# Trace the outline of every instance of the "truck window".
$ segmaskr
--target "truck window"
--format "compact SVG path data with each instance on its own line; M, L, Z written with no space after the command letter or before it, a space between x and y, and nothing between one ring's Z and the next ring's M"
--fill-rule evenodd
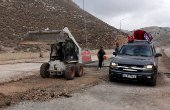
M144 56L149 57L153 55L152 49L151 46L139 45L124 45L121 49L119 54L124 55L140 56Z

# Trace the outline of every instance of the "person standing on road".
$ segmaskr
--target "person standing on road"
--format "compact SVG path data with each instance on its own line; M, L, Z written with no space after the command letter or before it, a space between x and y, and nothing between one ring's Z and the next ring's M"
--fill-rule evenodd
M118 55L119 51L119 45L120 44L116 43L115 51Z
M101 47L100 50L99 50L97 55L99 60L99 68L97 69L102 69L102 63L104 59L105 51L104 52L103 47Z

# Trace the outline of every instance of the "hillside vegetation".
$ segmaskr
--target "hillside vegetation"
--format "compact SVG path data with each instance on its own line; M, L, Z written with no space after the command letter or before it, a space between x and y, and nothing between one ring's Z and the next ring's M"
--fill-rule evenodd
M83 10L76 5L75 3L70 0L0 0L0 23L0 52L30 52L45 51L49 51L50 49L48 45L25 45L21 44L21 41L28 31L37 30L43 30L47 28L51 29L52 30L60 30L64 28L64 27L68 27L77 41L83 49L85 48L85 44L84 23ZM87 12L86 13L87 28L88 40L88 45L90 49L98 49L102 45L105 49L114 48L116 41L117 43L117 38L120 37L119 34L119 30L109 25ZM122 43L126 42L126 40L127 34L123 33L122 32L123 37L122 38Z

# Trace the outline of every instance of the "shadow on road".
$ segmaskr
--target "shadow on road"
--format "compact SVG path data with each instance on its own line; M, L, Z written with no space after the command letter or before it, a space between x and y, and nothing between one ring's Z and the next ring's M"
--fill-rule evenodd
M153 86L149 86L148 83L144 82L134 81L125 81L119 80L115 82L111 82L111 83L116 84L122 86L131 86L146 87L151 87ZM166 80L167 78L165 74L159 73L157 79L157 85L154 87L164 86L168 84L168 82ZM109 78L106 79L109 81ZM108 75L107 77L109 77Z

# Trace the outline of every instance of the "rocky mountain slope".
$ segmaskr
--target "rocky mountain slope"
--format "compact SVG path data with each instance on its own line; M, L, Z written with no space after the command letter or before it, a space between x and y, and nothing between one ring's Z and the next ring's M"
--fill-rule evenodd
M144 30L152 34L153 38L154 38L153 41L157 42L158 45L163 46L170 46L170 28L168 27L162 27L152 26L150 27L141 28L139 29ZM121 30L124 32L130 35L134 35L133 34L134 31L128 31L124 30L126 31Z
M51 29L52 30L60 30L64 28L64 27L68 27L77 41L83 49L85 48L85 44L84 23L83 10L70 0L0 0L0 23L0 52L28 52L45 51L49 51L50 49L48 45L24 45L20 43L22 39L28 31L35 30L43 30L47 28ZM97 49L101 46L105 46L105 49L112 48L114 47L118 37L120 37L119 34L119 30L109 25L87 12L86 13L87 28L88 40L88 45L90 49ZM123 37L122 38L122 43L126 42L126 40L127 34L123 33L122 32Z
M145 28L143 29L149 32L153 35L154 39L154 41L155 41L161 46L170 46L170 28L168 27L147 27L149 28Z

